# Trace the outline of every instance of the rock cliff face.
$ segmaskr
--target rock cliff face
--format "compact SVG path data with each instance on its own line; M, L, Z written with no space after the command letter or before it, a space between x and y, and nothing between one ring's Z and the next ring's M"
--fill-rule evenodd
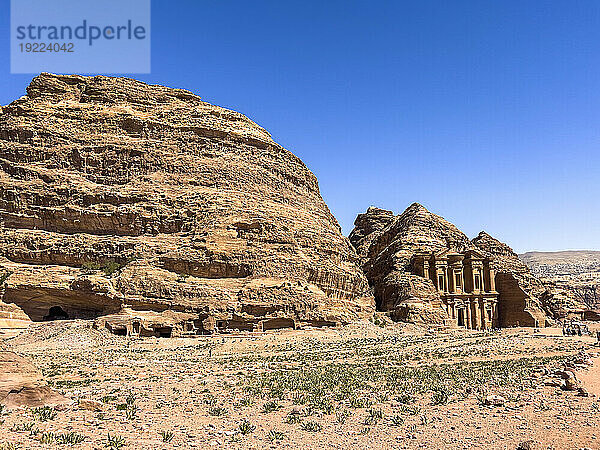
M531 325L531 317L540 324L544 324L546 320L546 313L552 313L544 308L546 301L551 294L538 278L533 275L525 264L521 261L516 253L507 245L497 240L483 231L471 242L491 259L491 266L496 272L496 288L500 294L501 303L500 314L500 323L506 326L512 326L518 324Z
M400 215L394 216L391 212L372 207L357 217L350 239L362 259L364 271L373 288L378 309L388 311L397 320L444 324L449 318L442 304L440 296L432 280L415 274L412 265L415 254L425 252L436 252L452 249L458 252L477 250L489 259L491 267L495 272L496 288L499 294L499 322L501 326L525 325L544 324L546 319L542 304L546 289L529 271L510 248L483 232L472 241L454 225L429 211L421 205L415 203Z
M188 91L148 85L131 79L40 74L27 88L27 95L0 109L0 256L5 258L0 265L8 276L3 302L19 306L32 320L67 317L92 317L119 312L125 305L136 310L193 312L202 320L193 329L199 331L232 325L252 330L265 318L285 317L297 324L321 325L355 320L374 309L366 280L356 263L356 254L320 196L316 178L297 157L274 142L266 131L239 113L208 104Z

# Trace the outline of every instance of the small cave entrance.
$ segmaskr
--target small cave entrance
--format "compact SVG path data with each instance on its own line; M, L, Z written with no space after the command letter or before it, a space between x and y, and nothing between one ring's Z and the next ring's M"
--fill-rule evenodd
M156 331L157 337L164 338L170 338L172 335L172 327L158 327L154 329L155 333Z
M123 327L119 327L121 328L117 328L113 329L113 334L117 336L127 336L127 329Z
M69 316L64 310L61 306L53 306L49 308L48 314L43 317L44 322L45 321L66 320L70 319L69 318Z

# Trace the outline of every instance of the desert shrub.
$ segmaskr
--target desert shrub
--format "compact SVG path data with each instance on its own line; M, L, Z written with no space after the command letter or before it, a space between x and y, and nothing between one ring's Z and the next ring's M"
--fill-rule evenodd
M322 425L319 423L315 421L308 421L303 423L301 427L303 431L314 432L320 432L322 429Z
M274 430L270 430L268 434L267 435L268 440L272 442L282 441L286 437L284 433L279 431Z
M242 435L246 435L251 434L256 430L256 426L251 424L247 419L243 419L238 426L238 429Z
M404 419L402 416L398 415L394 415L389 418L389 421L392 426L400 426L404 423Z
M40 407L33 409L32 413L36 419L42 422L50 421L55 419L57 414L55 410L53 408L46 406L42 407Z
M124 437L117 435L110 436L110 432L107 437L107 440L105 444L105 448L107 448L111 450L118 450L122 448L126 445L126 441Z
M432 395L432 404L435 405L442 405L447 404L449 400L449 396L448 392L442 389L440 389L435 391Z
M282 406L278 403L274 401L271 401L264 403L261 411L264 413L268 413L273 412L279 410Z
M173 440L174 436L174 433L170 431L162 431L160 434L163 442L168 443L169 443Z
M210 407L208 411L209 415L214 416L222 416L227 414L227 409L226 409L222 407Z

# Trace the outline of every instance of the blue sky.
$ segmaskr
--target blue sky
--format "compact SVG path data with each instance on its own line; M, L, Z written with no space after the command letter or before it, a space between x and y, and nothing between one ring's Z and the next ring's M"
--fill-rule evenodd
M276 140L301 158L318 177L323 197L348 235L356 215L372 205L400 212L415 200L450 220L472 237L483 229L519 250L600 249L600 153L600 2L594 1L357 1L180 1L152 0L152 74L132 76L148 82L189 89L210 102L242 112L270 131ZM32 75L10 75L8 1L2 0L6 7L0 17L0 48L5 48L0 69L0 105L21 96Z

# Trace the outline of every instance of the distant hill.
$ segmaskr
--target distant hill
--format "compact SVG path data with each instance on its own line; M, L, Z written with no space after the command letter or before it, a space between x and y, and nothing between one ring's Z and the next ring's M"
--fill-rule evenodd
M560 297L560 292L592 309L600 311L600 251L580 250L582 251L538 252L527 252L518 256L542 282L554 293L556 297Z
M528 265L532 272L538 276L547 277L570 275L579 275L579 274L600 272L600 251L582 250L574 251L542 252L527 252L518 256L524 263Z

